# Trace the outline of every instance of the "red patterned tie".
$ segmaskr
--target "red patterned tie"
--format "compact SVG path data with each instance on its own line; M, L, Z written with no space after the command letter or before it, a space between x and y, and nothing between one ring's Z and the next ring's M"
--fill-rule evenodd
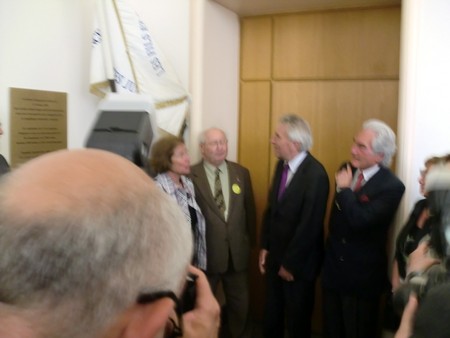
M359 173L361 174L359 174L355 185L353 189L353 191L357 192L358 191L361 189L363 180L364 180L364 177L362 172Z

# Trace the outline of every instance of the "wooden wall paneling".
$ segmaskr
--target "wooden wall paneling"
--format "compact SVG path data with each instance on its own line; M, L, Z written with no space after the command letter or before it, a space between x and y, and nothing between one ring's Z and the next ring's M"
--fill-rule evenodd
M355 134L359 129L363 121L369 118L379 118L388 123L395 131L397 127L400 15L399 6L373 9L342 10L249 18L242 19L241 83L239 145L239 161L251 171L256 198L259 227L266 203L267 195L276 160L269 142L280 116L289 113L296 113L304 117L311 125L314 141L311 151L324 165L330 178L330 207L334 191L334 172L343 160L350 159L350 148ZM262 320L264 292L264 282L257 269L258 246L252 251L251 276L251 307L256 320ZM321 295L318 287L313 320L313 332L321 332Z
M248 18L241 21L241 78L245 80L266 80L270 79L271 75L272 49L272 21L271 17L258 17L256 18Z
M398 78L400 38L400 7L388 7L385 8L306 13L291 15L274 16L274 46L273 75L275 79L357 79Z
M380 79L398 79L400 63L400 51L401 11L400 7L374 9L369 12L362 18L361 29L363 33L360 38L359 49L361 51L360 58L363 61L361 66L362 68L361 72L362 76L373 77ZM364 63L365 59L370 61Z
M301 81L273 82L272 119L272 129L274 129L279 117L287 113L295 113L306 119L310 124L313 135L313 145L311 152L326 168L330 181L330 193L328 201L328 209L325 222L326 226L325 233L328 233L327 226L334 195L334 174L338 166L345 160L350 159L350 149L355 133L358 132L363 122L370 118L377 118L383 120L396 130L397 109L398 103L398 81L380 80L382 81ZM316 299L312 324L313 332L321 332L322 322L320 280L316 286ZM271 168L272 172L276 159L271 152Z
M334 172L342 161L350 158L350 148L355 134L360 128L363 121L370 118L378 118L386 122L395 130L397 126L398 92L398 81L393 80L359 81L322 81L304 81L274 82L273 87L272 114L272 129L280 116L290 112L299 114L308 121L312 129L314 142L311 152L323 163L330 177L330 182L334 184ZM271 164L275 163L274 159Z
M323 49L322 44L322 30L321 17L317 14L306 13L300 14L281 16L275 16L273 20L273 33L274 37L273 46L273 75L275 79L279 80L305 78L303 79L313 78L318 74L324 73L321 69L322 63L314 57Z
M239 139L239 145L238 149L240 163L250 170L254 187L256 202L259 208L265 207L266 203L267 192L270 182L269 172L270 144L270 117L271 83L268 81L260 82L241 82L240 118Z
M260 274L258 268L259 243L262 215L267 203L267 196L270 183L269 167L270 149L269 134L270 136L270 115L271 85L270 81L255 81L253 82L241 82L240 95L240 115L239 144L238 151L239 163L248 168L251 174L257 212L257 227L251 254L250 275L250 289L251 307L253 316L259 319L262 318L262 313L264 296L264 279Z

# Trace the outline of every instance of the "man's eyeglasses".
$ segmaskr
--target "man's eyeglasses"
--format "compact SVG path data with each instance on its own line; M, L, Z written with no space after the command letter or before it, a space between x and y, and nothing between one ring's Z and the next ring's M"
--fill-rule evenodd
M160 292L146 293L142 293L138 296L137 301L138 304L149 304L158 300L165 298L169 298L173 300L175 304L174 310L176 314L177 318L176 320L169 317L169 321L166 326L164 334L165 338L183 337L183 332L182 313L179 298L171 291L158 291Z

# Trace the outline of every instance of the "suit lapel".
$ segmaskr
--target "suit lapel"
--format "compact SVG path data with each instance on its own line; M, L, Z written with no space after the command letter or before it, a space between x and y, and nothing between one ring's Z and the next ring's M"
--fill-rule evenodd
M235 208L236 199L235 193L233 189L234 186L236 190L238 186L241 192L242 190L242 183L240 178L234 166L232 166L227 162L229 188L228 215L228 219L230 219L230 217Z
M202 162L195 166L192 173L195 178L199 192L204 196L204 199L211 209L214 210L217 214L223 218L222 212L220 211L215 202L214 197L209 184L203 162Z
M197 165L193 167L193 171L192 173L196 182L197 187L200 193L204 198L207 201L213 201L214 199L213 195L210 188L209 184L203 164L203 162L202 162Z
M280 201L284 200L291 192L293 190L298 191L298 186L301 186L303 178L303 174L302 173L308 165L308 164L310 160L310 155L308 154L301 163L294 174L293 175Z
M271 205L277 205L278 203L278 193L281 179L281 175L283 163L283 161L279 160L276 167L274 175L272 181L272 185L269 197Z
M362 195L371 194L372 192L377 190L377 186L378 188L382 182L383 181L386 174L386 169L382 167L380 167L380 169L355 193L358 195Z

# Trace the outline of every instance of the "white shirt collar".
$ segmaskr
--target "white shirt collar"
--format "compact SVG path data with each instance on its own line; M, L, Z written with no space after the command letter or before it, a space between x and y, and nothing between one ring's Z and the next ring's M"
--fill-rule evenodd
M355 172L355 176L358 176L359 172L363 172L362 173L364 178L364 182L366 182L372 177L379 171L380 167L377 163L376 165L373 166L365 169L363 170L358 170L360 171L356 173Z
M292 173L294 173L296 172L298 168L306 157L307 156L307 152L306 151L302 151L289 161L288 162L289 168Z

